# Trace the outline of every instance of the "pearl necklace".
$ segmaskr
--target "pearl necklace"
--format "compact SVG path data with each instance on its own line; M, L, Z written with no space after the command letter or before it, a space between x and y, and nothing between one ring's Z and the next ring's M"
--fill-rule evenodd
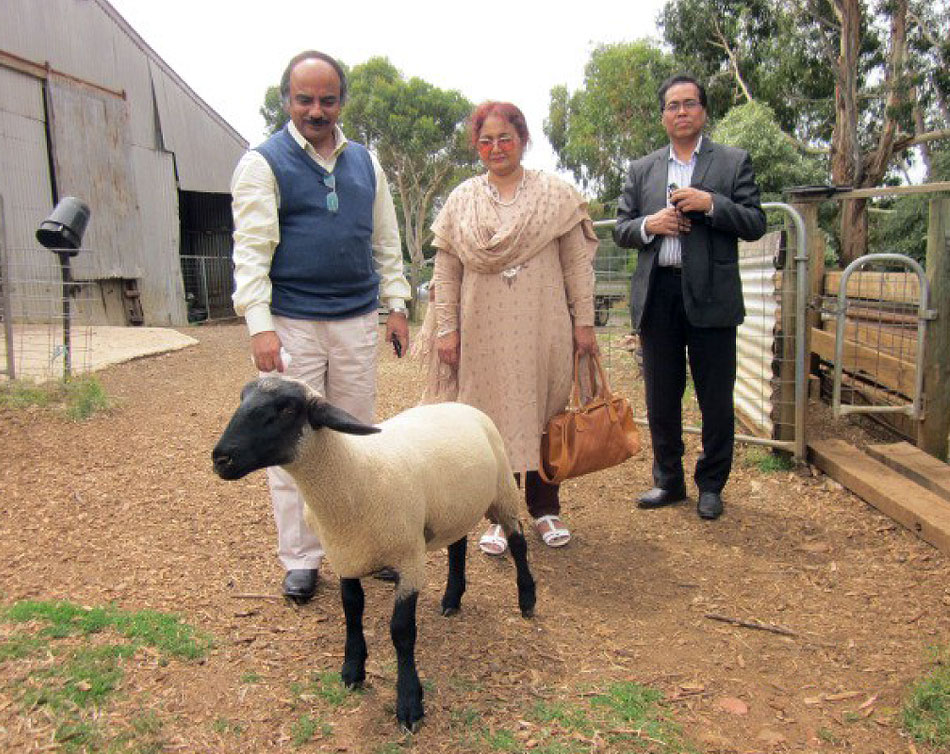
M527 172L523 167L521 179L512 198L507 201L502 200L499 192L496 186L490 181L486 174L486 180L491 198L498 204L505 207L512 206L518 199L523 188L524 188Z

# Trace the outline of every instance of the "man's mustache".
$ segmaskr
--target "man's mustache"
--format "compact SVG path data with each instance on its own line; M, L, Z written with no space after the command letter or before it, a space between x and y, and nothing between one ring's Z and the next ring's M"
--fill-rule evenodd
M330 121L322 118L316 119L306 119L305 123L312 126L316 127L320 127L330 125Z

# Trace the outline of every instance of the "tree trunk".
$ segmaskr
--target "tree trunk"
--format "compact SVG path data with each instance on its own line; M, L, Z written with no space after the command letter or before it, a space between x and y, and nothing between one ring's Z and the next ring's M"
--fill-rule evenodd
M859 0L834 0L834 9L840 25L839 53L835 66L836 85L835 98L835 124L832 136L831 153L831 178L835 185L858 186L862 179L862 162L858 137L858 115L857 82L858 58L860 49L861 5ZM867 238L867 220L863 201L859 209L855 200L845 200L841 208L840 239L841 261L846 264L865 253Z

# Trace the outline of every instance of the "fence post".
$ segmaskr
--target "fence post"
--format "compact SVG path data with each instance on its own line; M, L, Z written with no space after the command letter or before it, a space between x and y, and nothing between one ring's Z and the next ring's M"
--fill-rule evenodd
M950 425L950 246L950 197L938 196L930 200L926 265L926 271L930 286L930 297L931 309L937 313L937 319L931 322L927 333L924 364L925 415L918 428L917 444L920 449L942 460L947 460Z
M6 376L13 381L16 377L16 372L14 348L12 295L12 280L10 274L9 251L6 245L6 225L4 211L3 197L0 195L0 293L2 293L2 306L0 312L3 316L6 357Z
M804 222L808 251L808 303L806 311L806 325L804 334L806 346L806 359L808 375L818 372L818 358L811 351L811 328L821 328L821 312L820 302L824 293L823 289L825 268L825 255L826 247L824 235L819 227L818 216L819 208L826 197L812 198L792 195L790 203L800 214Z

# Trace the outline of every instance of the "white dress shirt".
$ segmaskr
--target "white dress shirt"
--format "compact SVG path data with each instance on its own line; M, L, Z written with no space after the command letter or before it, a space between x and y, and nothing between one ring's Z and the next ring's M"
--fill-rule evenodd
M701 135L689 159L686 163L678 159L671 144L669 151L667 181L667 186L674 184L679 188L689 187L697 161L697 156L702 143ZM679 236L668 235L663 237L657 261L658 265L662 267L682 267L682 248ZM641 227L641 235L644 242L648 243L653 240L655 234L649 234L646 230L646 222ZM667 191L667 207L672 206Z
M231 181L232 207L235 227L233 257L235 268L235 290L232 297L236 314L244 317L251 335L275 330L270 309L272 288L269 273L274 252L280 239L278 211L280 198L276 179L270 166L261 153L250 149L240 160ZM412 294L404 274L400 238L395 209L387 179L375 154L370 153L376 179L376 193L373 208L373 230L371 242L375 268L380 277L380 298L389 308L403 306ZM290 122L288 128L290 135L319 166L331 173L339 155L346 147L347 139L337 125L334 131L336 147L329 158L323 158Z

